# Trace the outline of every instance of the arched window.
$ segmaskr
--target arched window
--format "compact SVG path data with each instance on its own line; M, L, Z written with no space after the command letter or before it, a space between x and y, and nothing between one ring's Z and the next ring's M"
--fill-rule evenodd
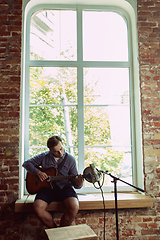
M142 168L141 135L140 106L138 74L136 35L136 25L134 8L126 1L121 1L121 6L111 4L103 5L97 1L97 5L83 5L55 4L53 0L51 4L38 4L28 10L26 17L24 32L25 37L24 41L23 96L22 133L22 144L24 151L23 159L26 160L31 157L46 150L46 143L48 138L54 134L60 135L63 140L66 151L72 154L76 160L79 173L83 173L83 171L90 163L94 163L97 169L106 170L128 182L142 187ZM104 185L104 189L108 191L112 190L112 186L111 179L106 175ZM92 184L85 182L83 192L93 191ZM129 190L131 189L120 181L117 186L121 190Z

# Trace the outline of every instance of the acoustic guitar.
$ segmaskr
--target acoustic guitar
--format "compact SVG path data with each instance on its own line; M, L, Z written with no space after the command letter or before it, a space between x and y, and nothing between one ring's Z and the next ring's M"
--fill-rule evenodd
M54 181L67 180L65 179L71 180L75 178L77 176L75 175L68 175L66 176L62 175L58 176L57 174L58 172L56 168L53 167L46 170L42 170L44 169L40 168L41 171L46 173L48 175L48 179L42 182L37 175L27 172L26 179L26 187L29 194L36 194L40 189L45 188L52 188L52 181ZM92 182L92 178L93 178L90 168L89 167L85 169L82 176L87 180L87 181Z

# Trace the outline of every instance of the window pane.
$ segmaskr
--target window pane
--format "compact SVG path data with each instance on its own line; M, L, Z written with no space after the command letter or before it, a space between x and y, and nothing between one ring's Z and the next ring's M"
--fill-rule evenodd
M122 106L118 107L114 106L112 107L108 107L109 118L110 130L112 146L113 145L124 147L127 146L131 146L130 125L130 108L127 106Z
M127 27L126 23L122 17L122 16L116 13L112 12L100 12L84 11L83 14L83 56L85 61L128 61L128 44Z
M60 134L63 138L63 140L65 135L67 139L67 145L68 145L72 146L76 141L77 143L77 111L76 107L51 107L43 106L45 107L40 107L36 106L38 107L30 107L30 123L29 121L30 126L29 130L30 138L30 146L46 146L47 141L50 136L56 134ZM73 120L73 116L74 114L74 118Z
M31 18L30 31L30 59L35 60L76 60L77 56L77 52L76 41L77 43L76 35L77 37L76 30L76 11L68 10L44 10L36 12Z
M93 147L87 148L86 146L85 151L85 167L88 167L92 162L98 170L107 171L112 174L117 176L126 181L132 184L132 171L131 152L131 148L111 147ZM105 176L104 186L113 186L112 180L113 180L110 176L106 175ZM85 186L89 187L93 186L89 183L85 182ZM120 180L118 183L119 187L124 185Z
M119 106L111 106L109 107L85 107L84 110L84 132L85 136L84 137L86 146L101 145L108 145L125 147L127 146L131 146L130 127L130 108L127 106L123 107Z
M78 168L78 147L74 146L76 147L67 147L65 144L64 147L67 153L69 153L75 158L77 166L77 170Z
M108 110L106 107L85 107L84 110L84 136L85 144L86 146L110 145L111 142L110 127L109 117Z
M101 170L107 170L111 173L116 175L124 179L130 183L132 183L131 137L130 132L130 109L129 86L129 69L123 69L119 68L115 69L93 68L85 68L84 71L84 129L85 151L85 167L89 166L90 163L94 163L97 168ZM105 186L112 186L111 180L109 176L105 176ZM118 185L123 186L122 181ZM86 186L90 186L87 182Z
M77 79L76 68L51 68L35 67L30 69L30 104L29 115L30 113L29 122L29 139L31 147L42 146L46 146L47 139L53 134L57 134L61 136L64 141L64 145L71 146L77 145L77 85Z
M100 68L85 68L84 71L84 102L86 105L90 104L94 105L99 104L119 104L125 104L129 105L129 69L125 68L124 69L118 68L110 68L106 69Z
M63 105L77 104L77 69L75 68L70 68L66 67L62 68L50 67L31 67L30 70L30 104L38 105L42 104Z
M44 147L45 148L39 147L35 148L29 148L29 158L31 158L41 153L46 151L46 148Z

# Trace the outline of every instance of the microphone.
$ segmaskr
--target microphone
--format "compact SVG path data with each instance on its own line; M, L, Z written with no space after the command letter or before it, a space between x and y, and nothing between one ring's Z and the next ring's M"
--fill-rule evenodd
M91 173L92 183L98 182L99 183L100 181L100 177L99 173L95 167L94 163L93 163L89 165L91 166L90 167L92 174Z
M82 175L85 179L86 180L89 182L94 184L94 183L98 182L98 184L99 184L102 177L102 171L99 171L99 170L95 168L94 164L92 164L94 163L90 164L90 166L85 168L83 172L83 175Z

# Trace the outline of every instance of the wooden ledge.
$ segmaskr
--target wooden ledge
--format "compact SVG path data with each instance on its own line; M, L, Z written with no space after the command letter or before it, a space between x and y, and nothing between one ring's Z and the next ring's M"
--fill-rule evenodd
M128 193L119 193L117 194L118 202L117 204L119 209L126 208L142 208L153 207L153 200L151 197L135 192L133 192ZM79 206L79 210L93 210L104 209L102 196L100 193L96 194L78 194L80 207ZM15 212L31 212L33 211L32 207L35 196L36 195L30 195L27 199L27 195L26 195L21 199L17 200L15 203ZM105 205L105 209L114 209L115 207L115 202L114 193L104 193ZM47 211L62 211L65 209L62 203L58 202L52 202L48 207Z

